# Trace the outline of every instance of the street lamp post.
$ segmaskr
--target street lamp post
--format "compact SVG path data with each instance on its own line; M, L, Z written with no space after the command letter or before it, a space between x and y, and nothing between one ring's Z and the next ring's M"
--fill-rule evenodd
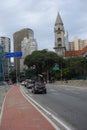
M18 78L17 67L17 58L15 58L16 62L16 81L18 84Z
M62 64L61 66L61 82L62 80Z
M85 55L85 58L87 63L87 55ZM87 70L86 70L86 76L87 76ZM86 78L87 78L87 77Z
M60 69L58 65L56 63L54 67L53 66L53 71L58 72Z

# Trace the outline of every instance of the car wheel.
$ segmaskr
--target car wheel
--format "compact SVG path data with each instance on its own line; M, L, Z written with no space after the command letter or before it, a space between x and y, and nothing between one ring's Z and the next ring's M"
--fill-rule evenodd
M34 89L33 93L36 94L36 91Z
M46 94L48 92L46 91L43 93Z

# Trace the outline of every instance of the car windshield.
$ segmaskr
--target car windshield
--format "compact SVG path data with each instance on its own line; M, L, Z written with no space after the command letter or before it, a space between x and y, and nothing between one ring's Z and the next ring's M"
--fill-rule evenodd
M35 85L38 87L44 87L46 85L43 83L36 83Z

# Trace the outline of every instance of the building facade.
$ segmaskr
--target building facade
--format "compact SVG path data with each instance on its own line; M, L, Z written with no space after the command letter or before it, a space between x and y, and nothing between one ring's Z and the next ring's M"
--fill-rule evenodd
M14 45L14 52L20 52L20 50L23 54L24 55L20 58L14 58L14 65L16 70L20 72L21 70L22 72L25 67L23 63L24 62L24 58L28 55L32 53L33 51L37 50L37 43L35 39L34 38L34 33L32 29L26 28L21 30L17 32L16 31L13 35Z
M76 56L81 56L85 57L87 54L87 40L82 40L77 37L76 36L72 42L69 42L69 50L66 51L65 56L68 57L73 56L71 57Z
M87 40L82 40L77 37L76 36L72 42L69 42L69 50L73 50L77 51L78 50L82 50L86 45L87 47Z
M20 60L20 71L22 72L26 67L24 64L24 60L26 56L31 54L33 51L37 50L37 43L35 38L34 40L34 36L32 36L28 39L26 36L21 43L21 50L23 54L23 56Z
M0 37L0 44L3 48L3 54L4 56L6 52L10 52L10 47L11 49L10 44L10 38L6 37ZM3 57L3 65L4 79L6 80L10 79L9 78L10 64L10 59L5 59L7 58Z

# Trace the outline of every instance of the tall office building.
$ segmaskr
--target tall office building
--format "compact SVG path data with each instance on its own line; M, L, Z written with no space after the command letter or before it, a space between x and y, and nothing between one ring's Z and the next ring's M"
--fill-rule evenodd
M11 49L10 44L10 38L6 37L0 37L0 44L3 48L3 54L7 53L5 52L10 52L10 47ZM10 59L5 59L7 58L3 57L3 64L4 78L6 80L10 79L9 78L10 64Z
M14 60L15 70L16 68L18 72L19 70L19 72L23 70L24 66L23 64L24 58L28 55L32 53L30 52L37 50L37 43L35 39L34 38L34 34L33 30L28 28L25 28L21 30L16 32L13 34L14 46L14 52L18 52L22 51L23 54L22 58L14 58ZM26 55L25 53L26 51Z

